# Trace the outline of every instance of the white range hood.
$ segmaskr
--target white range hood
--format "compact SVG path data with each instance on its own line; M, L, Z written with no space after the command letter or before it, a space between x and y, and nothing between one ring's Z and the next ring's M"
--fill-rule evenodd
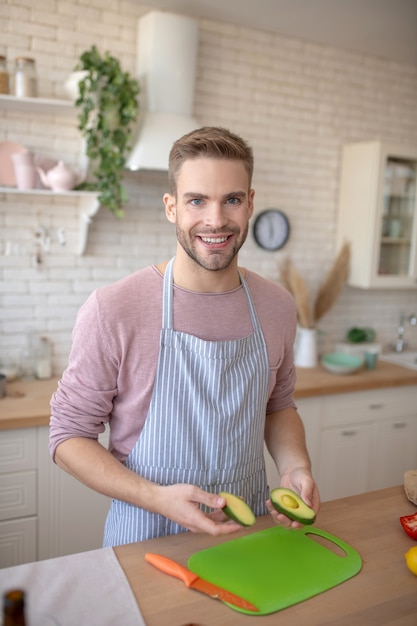
M195 19L161 11L153 11L138 20L137 49L137 75L141 90L139 127L132 151L127 161L127 168L131 170L167 170L169 152L175 140L201 125L192 117L197 56L198 48L198 23Z

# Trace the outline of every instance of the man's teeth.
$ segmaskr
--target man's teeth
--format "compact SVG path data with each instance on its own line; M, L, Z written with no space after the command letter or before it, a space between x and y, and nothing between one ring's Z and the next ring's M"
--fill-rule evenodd
M219 244L224 242L227 241L228 237L215 238L213 237L201 237L202 241L209 244Z

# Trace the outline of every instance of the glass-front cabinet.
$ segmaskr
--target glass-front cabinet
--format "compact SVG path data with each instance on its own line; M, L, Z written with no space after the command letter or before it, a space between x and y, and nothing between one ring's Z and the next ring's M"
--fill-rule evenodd
M339 245L346 240L351 242L351 269L348 283L352 286L364 288L410 288L417 287L417 202L416 195L417 173L417 148L392 145L375 141L347 145L343 148L341 168L339 199L338 232L337 237Z

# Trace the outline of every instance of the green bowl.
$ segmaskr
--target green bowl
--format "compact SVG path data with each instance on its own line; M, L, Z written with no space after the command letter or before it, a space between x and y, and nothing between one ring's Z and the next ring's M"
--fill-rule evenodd
M334 353L328 353L322 356L321 361L324 368L333 373L338 374L351 374L356 372L363 367L364 358L356 355L344 353L332 352Z

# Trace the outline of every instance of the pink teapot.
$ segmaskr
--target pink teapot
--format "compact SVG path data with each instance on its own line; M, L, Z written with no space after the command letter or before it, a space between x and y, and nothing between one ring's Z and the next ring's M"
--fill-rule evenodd
M80 184L84 180L84 176L73 171L62 161L59 161L57 165L48 171L46 173L42 168L38 167L37 170L40 176L42 184L53 191L61 192L70 190Z

